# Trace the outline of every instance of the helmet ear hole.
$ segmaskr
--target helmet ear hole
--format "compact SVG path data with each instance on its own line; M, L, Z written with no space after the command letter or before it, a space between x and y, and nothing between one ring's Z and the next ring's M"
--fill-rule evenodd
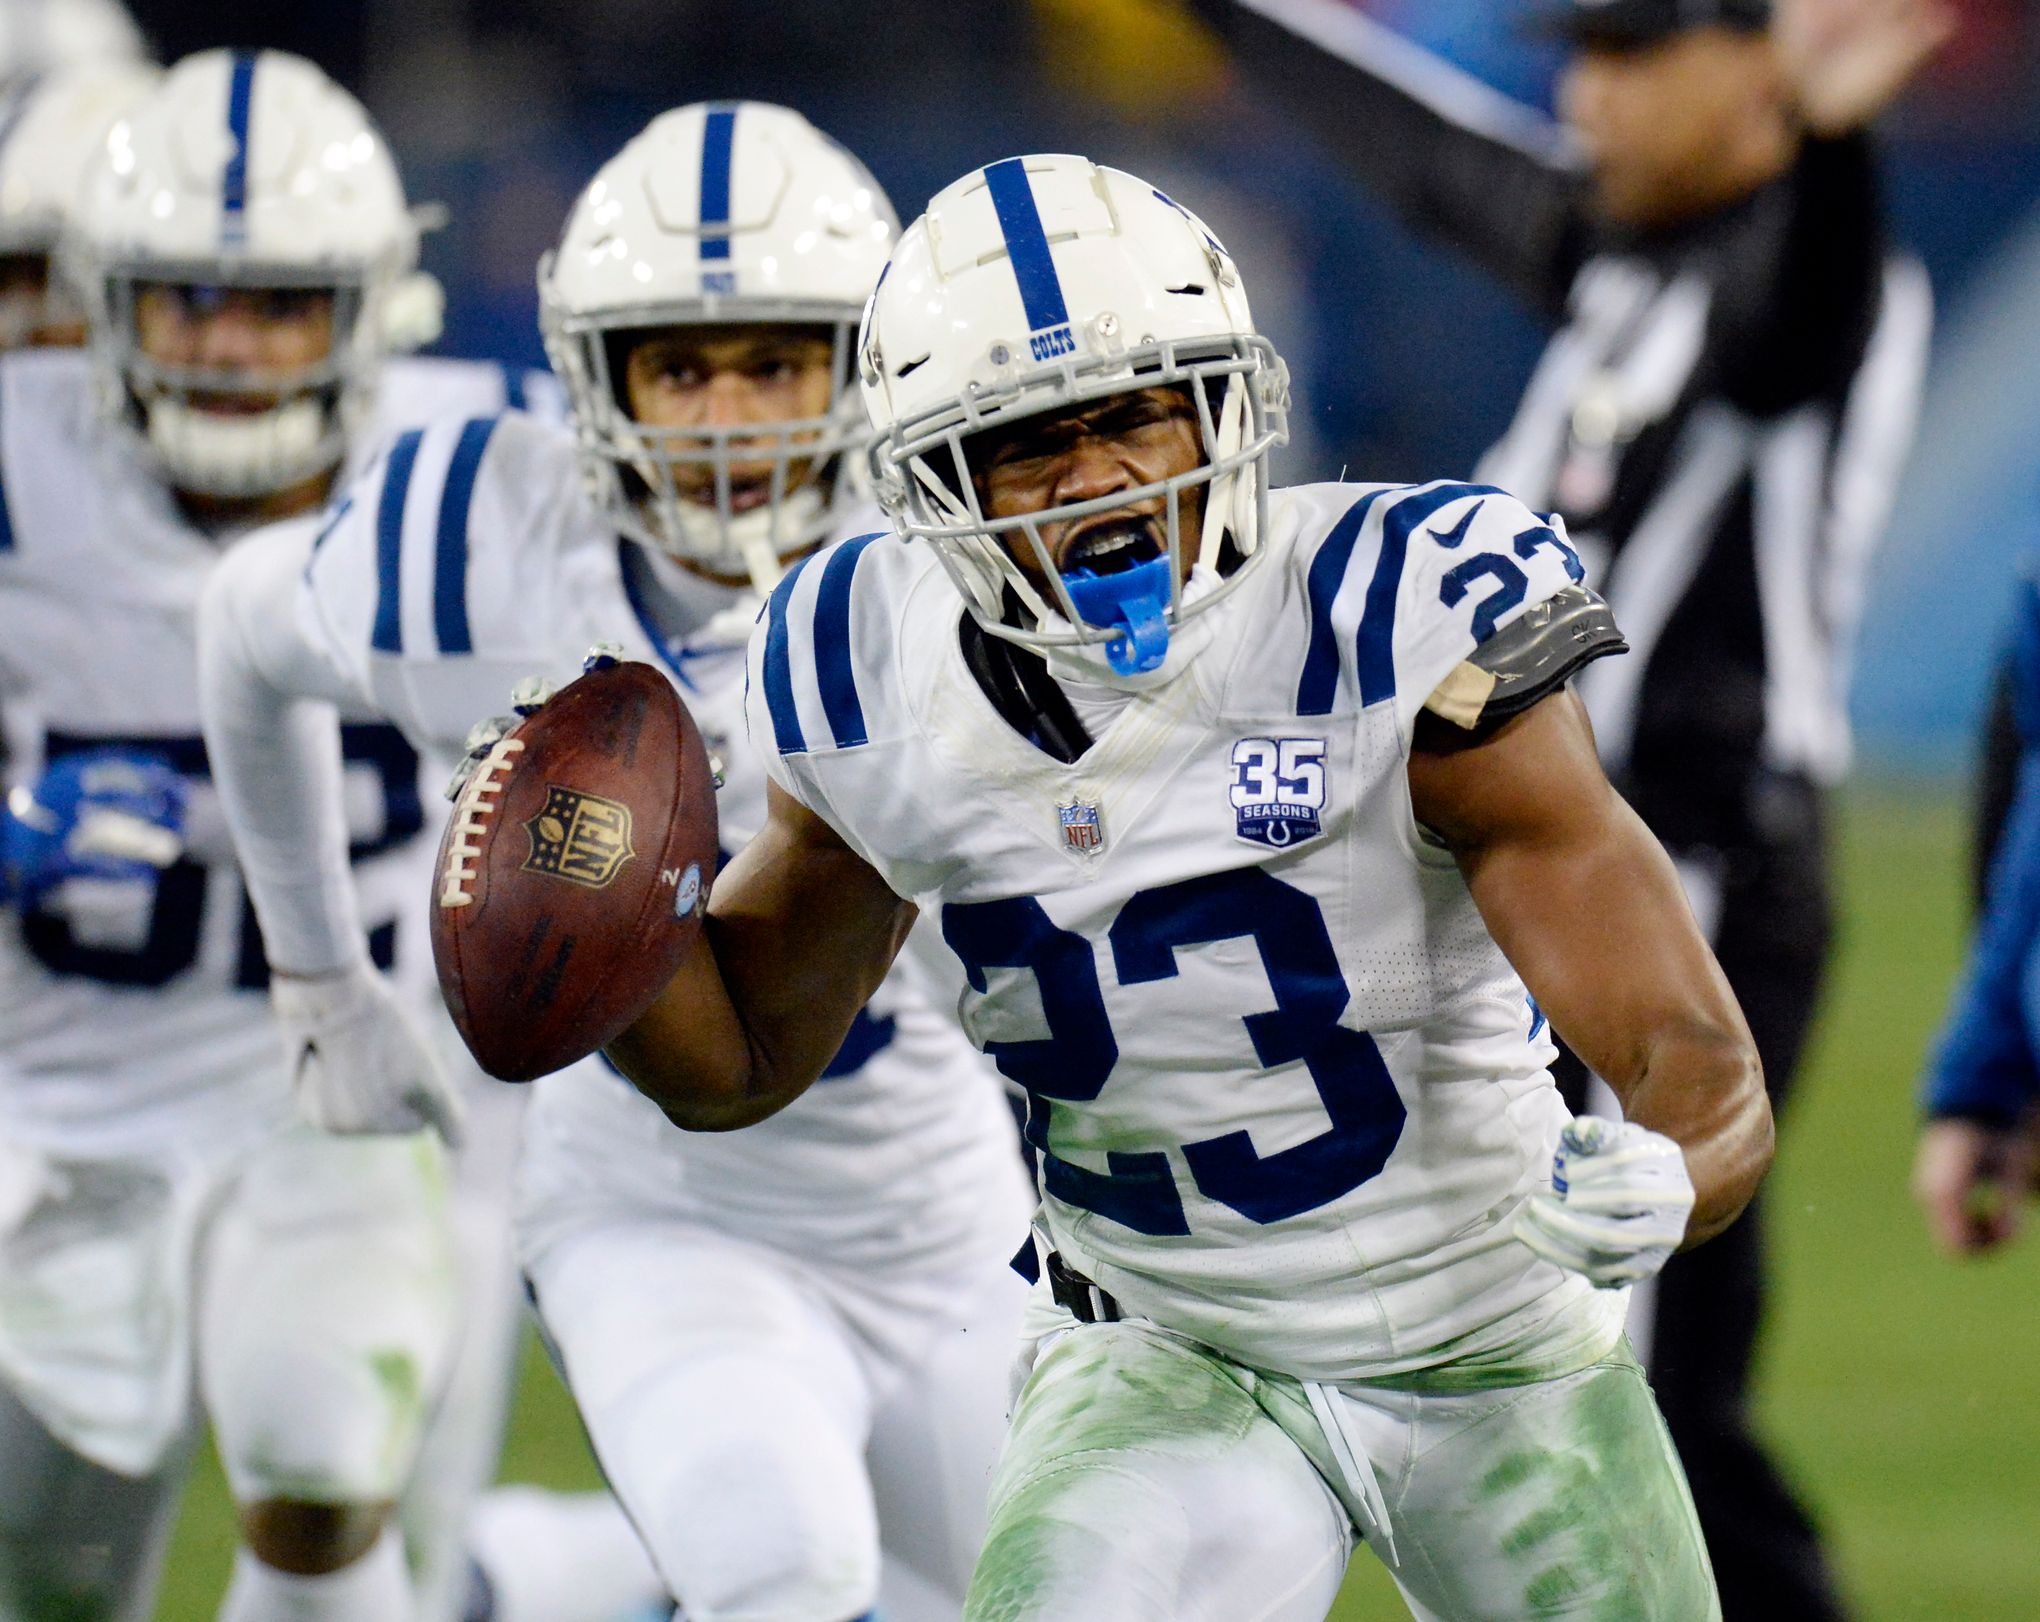
M382 310L382 342L391 353L407 353L424 348L438 339L444 330L445 290L438 280L427 272L415 271L400 278L389 291Z

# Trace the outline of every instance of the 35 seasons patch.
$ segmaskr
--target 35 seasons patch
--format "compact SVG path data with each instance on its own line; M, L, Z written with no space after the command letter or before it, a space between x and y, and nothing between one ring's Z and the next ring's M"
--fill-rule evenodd
M546 801L538 813L523 825L530 842L530 853L523 870L551 876L593 889L606 888L632 856L632 810L623 803L548 782Z

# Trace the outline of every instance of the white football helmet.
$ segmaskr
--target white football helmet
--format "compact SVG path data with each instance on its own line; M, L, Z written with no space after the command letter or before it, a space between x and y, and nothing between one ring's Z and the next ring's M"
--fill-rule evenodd
M0 0L0 85L16 85L45 74L96 61L141 60L147 55L141 34L127 11L115 0Z
M860 381L878 436L870 454L878 499L904 533L931 541L985 631L1046 653L1100 678L1125 680L1160 669L1173 627L1226 594L1255 559L1266 524L1269 453L1287 439L1288 373L1271 344L1256 332L1234 261L1200 220L1145 181L1077 156L1052 155L1005 159L947 186L904 234L870 301L860 340ZM983 516L964 446L980 430L1129 391L1170 384L1184 388L1197 408L1206 461L1191 473L1125 493L994 522ZM1168 556L1115 574L1058 574L1039 527L1159 497L1166 496ZM1176 495L1201 483L1209 485L1187 592ZM1004 541L1022 535L1042 566L1039 578L1019 568ZM1056 601L1044 601L1035 579L1046 579Z
M84 176L112 122L155 87L161 71L143 62L110 59L55 71L17 92L19 99L0 114L0 256L39 263L44 271L40 288L0 299L0 350L40 341L55 328L82 325L86 312L62 278L50 274L50 263L75 207Z
M762 102L693 104L661 115L602 168L575 204L558 247L539 266L540 321L551 362L569 393L583 470L594 500L622 532L713 574L749 579L768 591L788 558L822 541L862 490L862 455L869 431L851 381L857 321L897 234L897 219L885 195L863 165L794 111ZM739 323L814 324L833 332L835 380L827 414L810 420L681 431L649 427L633 419L622 391L620 336L648 328ZM742 463L770 467L767 498L747 507L736 499L731 471ZM714 506L682 496L677 473L705 468L714 474Z
M392 349L416 347L438 334L438 286L415 269L420 235L383 138L360 104L312 63L284 53L213 50L187 57L111 129L90 172L61 258L87 303L103 408L178 489L221 497L247 497L283 490L337 464L370 410L381 362ZM164 364L143 353L136 323L137 297L146 286L167 285L200 293L236 289L331 294L334 332L326 358L308 367L280 370ZM208 396L273 397L264 410L232 412L205 409Z

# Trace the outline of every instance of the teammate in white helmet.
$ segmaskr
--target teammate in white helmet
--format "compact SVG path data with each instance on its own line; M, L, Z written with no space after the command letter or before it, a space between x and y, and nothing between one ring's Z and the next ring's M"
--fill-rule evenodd
M1769 1163L1770 1125L1748 1034L1658 848L1606 786L1567 676L1621 641L1560 529L1499 491L1455 484L1268 487L1267 453L1285 437L1286 372L1253 323L1235 261L1197 219L1144 181L1073 156L1014 158L964 176L906 231L867 311L859 355L879 494L898 531L831 548L782 581L751 647L750 733L774 780L765 832L719 879L702 942L652 1012L608 1051L676 1121L712 1130L763 1120L800 1099L916 906L933 915L966 969L965 1027L1028 1094L1043 1195L1027 1367L965 1616L972 1620L1323 1618L1358 1533L1426 1619L1719 1616L1680 1466L1622 1335L1624 1286L1731 1221ZM1551 1082L1548 1016L1624 1097L1628 1123L1569 1119ZM745 993L793 976L814 994L795 1010Z
M766 774L743 737L744 650L760 601L787 563L874 523L857 478L866 429L852 367L856 321L897 233L890 206L863 166L790 110L750 102L691 106L661 116L594 177L540 273L542 323L574 412L570 436L515 416L439 423L399 436L313 540L304 524L253 540L215 576L204 611L207 732L261 916L325 922L324 966L339 970L358 953L336 847L331 794L296 790L317 743L304 700L373 702L421 748L459 756L471 720L532 672L567 679L592 641L663 666L696 712L728 775L719 797L725 848L737 851L765 819ZM819 1087L765 1129L733 1137L684 1135L606 1068L584 1066L536 1084L522 1167L517 1233L532 1293L607 1475L684 1615L745 1622L851 1622L878 1609L892 1622L955 1619L978 1545L1024 1289L1005 1264L1027 1233L1025 1185L999 1084L905 964L839 1029ZM559 1551L536 1516L509 1514L480 1540L508 1619L569 1617Z
M494 366L383 360L431 334L434 290L415 272L418 233L382 139L354 99L297 57L214 51L182 61L113 125L86 181L61 254L89 313L90 351L26 350L0 360L0 704L13 797L1 837L11 882L0 924L0 1541L0 1617L145 1618L200 1407L211 1420L244 1531L224 1617L387 1620L411 1614L403 1560L385 1525L448 1364L457 1318L441 1150L430 1128L453 1126L451 1096L419 1092L401 1116L366 1118L333 1080L406 1015L370 965L423 965L424 815L417 757L397 731L355 711L327 768L344 801L364 920L360 972L341 985L294 982L255 924L211 783L197 707L196 603L207 576L252 525L321 503L367 431L421 414L500 406L506 384ZM339 1137L301 1126L279 1058L270 992L297 1052L298 1108L322 1126L390 1135Z
M77 347L86 341L85 312L73 289L54 272L54 255L91 163L115 119L156 85L160 71L145 63L114 60L61 69L12 94L0 108L0 350L34 346Z
M0 0L0 93L24 86L41 76L92 63L141 61L146 55L145 42L132 17L118 0Z

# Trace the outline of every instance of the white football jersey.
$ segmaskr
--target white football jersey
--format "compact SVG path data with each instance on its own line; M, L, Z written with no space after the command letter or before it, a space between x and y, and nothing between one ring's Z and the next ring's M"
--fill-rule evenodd
M615 533L586 502L569 435L514 412L500 417L441 422L403 434L345 496L318 542L299 597L300 627L339 683L397 724L417 747L450 763L474 721L504 712L516 681L541 673L560 685L577 676L590 645L603 640L667 671L726 771L718 802L723 851L733 854L764 825L766 777L744 738L745 649L752 618L738 592L704 583ZM938 1256L985 1227L984 1211L1005 1212L1006 1254L1024 1237L1024 1198L1015 1137L997 1081L906 966L882 985L821 1084L773 1120L735 1134L682 1134L620 1077L593 1062L540 1082L527 1127L527 1176L578 1176L609 1205L621 1186L670 1211L677 1201L710 1223L841 1260L866 1252L898 1264L920 1249ZM699 618L696 629L670 640L650 620L637 582L644 570ZM553 1210L572 1198L571 1187L551 1191Z
M98 897L70 885L42 912L0 912L0 1121L10 1133L71 1154L163 1143L189 1132L245 1130L249 1119L281 1119L289 1103L265 992L269 971L209 773L196 692L195 606L211 568L231 541L193 528L163 483L101 428L84 353L39 349L0 360L0 706L8 781L31 782L47 760L76 750L119 745L158 753L191 781L187 853L152 887L130 884ZM430 976L422 928L430 859L418 757L400 734L363 711L344 727L349 818L373 956L384 965L409 961ZM478 362L393 361L383 373L381 422L393 427L429 412L499 410L508 395L552 387Z
M1136 688L1085 754L1066 765L1019 734L982 692L959 648L962 603L931 551L889 535L832 547L780 584L752 645L749 715L753 741L785 788L823 817L901 893L920 900L968 971L965 1027L1030 1098L1048 1236L1070 1263L1137 1312L1251 1365L1327 1381L1396 1379L1447 1366L1540 1374L1593 1360L1618 1336L1623 1302L1536 1259L1509 1235L1518 1204L1547 1181L1565 1108L1546 1070L1555 1051L1542 1016L1485 928L1453 860L1414 825L1404 769L1418 711L1486 636L1579 577L1562 532L1499 491L1448 483L1421 487L1323 485L1274 493L1268 553L1228 595L1178 628L1180 675Z

